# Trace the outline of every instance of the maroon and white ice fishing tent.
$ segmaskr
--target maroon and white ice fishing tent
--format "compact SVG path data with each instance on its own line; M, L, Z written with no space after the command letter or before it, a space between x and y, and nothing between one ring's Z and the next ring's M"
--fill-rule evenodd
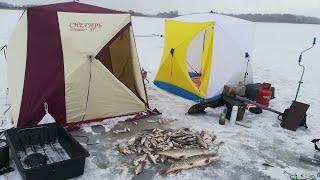
M45 114L43 105L46 101L49 106L49 113L62 125L102 120L107 118L127 115L145 111L148 106L144 83L142 79L131 23L131 19L129 14L90 5L74 2L69 2L28 8L22 15L14 32L7 46L7 66L9 93L9 99L12 106L12 116L16 126L34 125L38 123Z

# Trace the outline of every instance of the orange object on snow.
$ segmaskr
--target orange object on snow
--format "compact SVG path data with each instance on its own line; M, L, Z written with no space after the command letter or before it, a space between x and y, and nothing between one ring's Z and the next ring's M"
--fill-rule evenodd
M191 79L195 85L199 88L201 84L201 77L199 76L197 77L192 77Z

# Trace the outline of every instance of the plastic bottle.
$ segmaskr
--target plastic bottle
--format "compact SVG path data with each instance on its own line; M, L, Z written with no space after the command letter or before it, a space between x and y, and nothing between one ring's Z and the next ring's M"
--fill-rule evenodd
M225 125L225 123L227 108L225 104L224 106L220 113L219 120L219 124L221 125Z
M238 106L233 106L230 119L230 123L233 125L235 125L236 120L238 111Z

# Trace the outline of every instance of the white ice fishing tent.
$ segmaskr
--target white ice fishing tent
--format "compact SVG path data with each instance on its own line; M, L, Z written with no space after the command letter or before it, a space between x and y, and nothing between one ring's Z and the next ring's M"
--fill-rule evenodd
M157 86L170 92L188 99L196 100L203 99L216 99L220 97L225 84L232 85L238 84L239 81L243 81L247 65L246 53L252 54L255 27L254 23L241 19L228 16L210 13L211 14L197 14L182 16L173 19L169 19L165 21L164 46L163 55L159 69L154 82ZM252 68L249 63L248 74L246 83L253 83Z

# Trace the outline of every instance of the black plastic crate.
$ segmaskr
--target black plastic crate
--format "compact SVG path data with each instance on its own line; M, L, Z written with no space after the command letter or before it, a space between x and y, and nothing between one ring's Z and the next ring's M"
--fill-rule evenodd
M85 159L89 154L66 130L58 124L54 123L49 123L51 124L40 125L33 127L12 128L4 132L11 151L11 156L15 163L21 175L24 180L55 180L68 179L82 175L84 171ZM36 147L42 147L47 150L50 149L50 155L46 156L48 161L45 163L40 163L39 157L35 158L36 161L27 161L30 163L25 163L27 158L23 158L21 154L25 153L26 157L28 150L33 149L42 150ZM60 145L61 148L57 148L56 144ZM44 150L44 155L49 152ZM54 153L59 154L55 158ZM60 158L65 160L57 161ZM52 150L58 151L56 153Z

